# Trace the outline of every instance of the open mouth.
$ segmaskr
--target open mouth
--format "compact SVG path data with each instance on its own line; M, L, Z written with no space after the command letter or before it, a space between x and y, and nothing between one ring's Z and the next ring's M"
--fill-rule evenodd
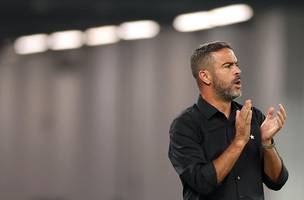
M238 80L234 82L236 83L234 84L241 85L241 81L239 80Z
M237 80L235 80L234 83L236 86L236 87L241 88L241 80L239 79Z

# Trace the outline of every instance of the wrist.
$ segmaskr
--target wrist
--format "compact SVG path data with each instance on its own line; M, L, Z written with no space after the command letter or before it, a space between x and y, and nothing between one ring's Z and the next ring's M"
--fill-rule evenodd
M268 141L263 141L262 143L262 147L265 149L271 149L275 147L275 143L273 139L268 140L270 141L266 140Z
M262 144L269 145L273 143L273 139L272 138L268 139L262 140Z
M235 138L232 143L234 146L235 147L239 149L243 149L244 147L247 143L247 141Z

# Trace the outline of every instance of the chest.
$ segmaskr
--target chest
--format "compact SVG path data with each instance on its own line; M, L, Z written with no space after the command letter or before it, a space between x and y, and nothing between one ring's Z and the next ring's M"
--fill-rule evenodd
M217 119L209 120L201 124L200 130L200 134L202 138L201 145L205 153L206 158L211 161L215 159L230 145L233 140L235 136L235 121L230 121L226 119L219 118ZM253 157L259 157L261 152L260 146L260 125L256 122L252 120L251 127L250 138L243 151L242 155Z

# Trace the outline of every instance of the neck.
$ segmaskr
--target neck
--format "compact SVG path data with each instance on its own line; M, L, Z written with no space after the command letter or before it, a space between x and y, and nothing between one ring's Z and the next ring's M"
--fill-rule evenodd
M202 92L201 93L202 98L208 102L209 103L216 108L226 116L226 118L230 118L229 117L231 110L231 101L225 101L218 98L214 95L209 94L209 95Z

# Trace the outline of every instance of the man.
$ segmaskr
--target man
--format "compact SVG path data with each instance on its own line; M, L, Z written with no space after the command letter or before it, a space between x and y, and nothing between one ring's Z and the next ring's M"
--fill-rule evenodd
M191 65L192 73L197 82L200 91L200 95L197 103L187 109L172 122L170 129L170 136L169 157L182 182L184 200L264 200L263 183L270 189L279 190L284 185L288 178L288 172L276 150L273 138L284 125L286 117L286 113L283 106L279 104L279 109L276 113L273 107L269 108L265 117L259 110L252 106L251 100L246 100L243 106L233 100L241 95L241 71L236 57L231 46L224 42L211 42L203 45L196 49L191 58Z

